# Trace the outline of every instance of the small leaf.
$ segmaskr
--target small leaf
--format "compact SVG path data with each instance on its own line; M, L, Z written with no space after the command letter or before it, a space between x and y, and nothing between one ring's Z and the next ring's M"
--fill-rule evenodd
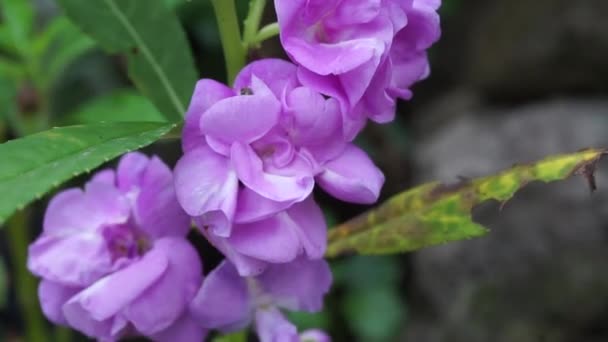
M59 0L60 4L72 20L103 47L113 53L125 53L128 57L129 74L139 90L154 103L163 114L171 120L176 121L182 118L186 110L197 76L192 55L183 30L175 14L168 10L163 0Z
M564 179L576 173L585 176L592 191L595 185L593 173L596 164L600 157L605 154L605 150L590 149L576 153L550 157L534 164L517 165L496 175L470 180L463 180L457 184L447 185L436 182L425 184L397 195L376 208L329 231L327 256L332 257L346 253L354 252L362 254L386 254L413 251L424 247L485 235L487 230L472 220L471 211L474 207L488 200L496 200L505 204L520 188L533 181L551 182Z
M94 41L84 34L65 17L60 16L54 18L46 28L35 40L33 44L33 48L34 52L39 58L43 64L44 74L39 76L44 77L45 86L51 84L68 65L88 51L95 47Z
M0 224L14 211L65 181L83 172L87 172L105 162L126 152L140 148L153 142L172 128L173 124L151 123L103 123L94 125L57 128L15 140L0 144L0 190Z
M30 35L32 34L34 18L34 12L33 5L30 1L22 0L0 0L0 7L3 21L6 26L6 34L13 48L23 56L29 56L30 42Z
M118 122L132 122L137 121L144 122L166 122L166 118L159 112L149 100L131 89L121 89L104 96L95 98L91 101L85 104L67 119L69 124L96 123L103 121Z

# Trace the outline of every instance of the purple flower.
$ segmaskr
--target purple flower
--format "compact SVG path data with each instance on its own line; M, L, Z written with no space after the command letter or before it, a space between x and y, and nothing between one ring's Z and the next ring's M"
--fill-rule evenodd
M200 341L206 333L192 321L187 308L202 280L202 268L197 252L185 238L190 226L190 219L179 207L175 195L171 170L156 156L150 159L139 153L129 153L121 159L117 171L105 170L97 173L84 189L71 189L61 192L52 199L45 214L42 235L29 247L28 268L35 274L43 278L39 288L40 301L44 313L53 323L71 326L89 336L106 341L114 341L124 336L145 335L157 341Z
M300 341L296 328L284 317L279 308L295 311L303 311L314 312L322 309L323 297L328 291L332 282L330 268L324 260L309 260L305 258L299 258L291 263L270 265L260 276L246 278L240 277L232 264L225 261L209 274L191 304L191 311L196 320L207 329L218 329L225 332L243 329L254 320L256 331L262 342L291 341Z
M198 225L203 228L202 232L210 242L224 254L236 267L241 276L253 276L262 273L269 263L288 263L303 254L310 259L319 259L323 257L327 245L326 224L322 212L311 196L305 200L292 205L287 209L274 214L266 218L260 218L264 213L260 211L256 221L249 222L250 217L243 217L238 215L229 237L222 237L205 228L204 224L195 219ZM239 205L251 201L251 206L255 205L256 195L252 192L244 192L241 196L242 201ZM247 199L250 195L252 199Z
M438 10L441 0L274 0L281 32L281 41L286 51L294 62L299 65L298 78L301 83L322 93L340 100L344 116L344 131L347 139L351 140L364 125L366 117L381 123L391 121L394 117L396 98L410 99L412 95L409 89L414 83L429 76L429 69L426 51L440 36Z
M206 235L224 239L242 239L233 235L247 230L260 231L260 236L267 234L256 228L245 228L241 225L259 225L262 220L282 220L274 216L293 205L308 200L316 182L329 193L343 200L361 203L371 203L377 200L384 176L363 151L344 140L342 133L342 115L337 101L300 85L297 80L296 66L283 60L268 59L255 62L245 67L237 77L233 89L211 80L198 81L187 115L183 135L184 155L177 164L175 172L175 183L178 200L186 212L194 217ZM273 256L254 255L259 259L275 262ZM216 245L238 264L226 249ZM270 248L266 248L269 253L278 252ZM305 229L319 230L319 226Z

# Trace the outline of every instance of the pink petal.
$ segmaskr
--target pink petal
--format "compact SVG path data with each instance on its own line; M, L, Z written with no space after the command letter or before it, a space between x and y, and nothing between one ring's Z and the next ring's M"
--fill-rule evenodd
M306 200L292 205L285 213L290 217L288 222L293 223L292 227L298 235L301 244L309 259L315 259L322 258L325 253L327 245L327 227L323 213L321 209L315 202L311 195Z
M112 271L112 257L107 248L106 242L101 234L93 232L85 232L78 234L57 235L44 234L28 247L28 268L31 272L48 280L75 287L83 287L91 284Z
M200 342L205 340L208 332L199 325L192 317L189 313L184 313L176 322L166 329L151 336L154 341L161 342Z
M270 200L245 187L239 190L237 208L234 221L241 224L259 221L270 217L279 212L288 208L293 202L278 202Z
M237 143L232 146L231 155L231 159L239 178L247 187L261 195L271 200L279 202L304 200L311 192L314 185L314 181L311 174L307 174L292 176L285 176L267 173L264 170L262 161L251 147L247 145Z
M91 321L103 322L113 317L141 295L163 275L169 264L166 255L161 251L152 249L140 260L123 269L101 279L79 293L64 305L64 315L71 326L90 335L95 335L86 331Z
M153 248L155 252L163 253L169 262L168 266L163 275L129 304L124 311L124 317L128 319L139 332L148 336L159 332L169 327L178 320L183 313L187 311L188 304L195 294L201 284L202 278L202 266L197 252L187 240L179 238L169 237L155 241Z
M172 172L161 160L156 157L152 157L149 162L141 177L141 190L137 198L135 205L135 216L140 228L146 232L150 237L155 238L166 236L185 236L190 228L190 219L180 206L175 193Z
M276 98L281 98L285 92L288 92L297 86L296 66L289 62L281 59L265 58L251 63L241 70L236 79L234 85L235 89L239 89L250 88L253 83L253 78L257 78L269 87Z
M205 112L201 119L200 124L201 132L226 143L241 142L249 143L261 137L269 131L278 121L280 113L280 102L271 94L254 94L252 95L242 95L229 98L219 101Z
M149 159L145 154L138 152L131 152L122 157L117 168L117 179L118 187L122 192L127 192L133 188L139 188L141 180L142 174L148 165Z
M345 150L341 156L325 164L325 171L315 178L321 187L330 194L339 199L350 202L368 204L373 203L378 199L381 188L384 182L384 176L381 171L374 165L365 152L351 144Z
M255 314L256 332L259 338L260 342L300 342L296 327L286 319L280 311L272 306L268 308L258 309Z
M67 301L81 290L81 288L75 287L68 287L48 280L42 279L38 288L38 293L42 310L45 316L52 322L59 325L67 325L67 321L66 321L62 311L62 307Z
M240 276L244 277L257 275L261 273L265 270L267 263L263 261L247 256L237 251L229 242L227 238L217 236L207 231L202 231L203 234L211 244L221 252L236 268Z
M253 258L273 263L282 263L291 261L300 253L302 249L295 225L289 218L286 213L282 212L268 219L247 224L235 225L232 234L228 239L228 243L238 252Z
M204 112L217 102L223 99L237 95L232 89L216 81L209 79L202 79L197 82L186 116L182 136L182 148L185 153L195 148L204 146L204 136L200 129L200 119Z
M238 330L243 329L249 322L251 318L252 303L246 281L246 279L240 276L233 265L229 261L224 261L211 272L206 278L202 286L190 304L191 312L199 324L204 327L210 329L217 329L225 331Z
M332 275L328 264L324 259L314 260L309 260L303 257L301 257L290 263L284 264L274 264L268 267L264 273L257 277L265 292L271 295L277 305L290 310L314 312L322 310L323 304L323 297L329 291L332 281Z
M201 224L211 226L215 233L224 236L229 236L230 230L230 223L233 218L236 205L236 199L238 188L238 179L230 164L230 160L214 152L208 147L193 150L185 154L178 162L175 168L174 179L177 198L183 209L191 216L202 216Z

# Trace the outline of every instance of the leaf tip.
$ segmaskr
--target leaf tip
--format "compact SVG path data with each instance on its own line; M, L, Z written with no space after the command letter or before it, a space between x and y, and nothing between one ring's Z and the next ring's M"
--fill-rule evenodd
M598 188L595 176L595 172L597 168L597 164L602 157L608 153L607 149L598 150L588 149L583 149L578 152L586 152L588 151L593 153L593 157L589 159L581 161L577 166L573 169L572 174L581 175L586 181L589 187L591 193L595 192Z

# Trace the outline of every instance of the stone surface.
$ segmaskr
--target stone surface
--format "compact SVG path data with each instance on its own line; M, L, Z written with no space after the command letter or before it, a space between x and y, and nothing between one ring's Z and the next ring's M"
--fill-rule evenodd
M413 256L413 289L410 295L410 323L407 330L407 341L440 342L537 342L591 342L608 340L608 331L605 324L608 314L608 186L608 162L604 161L597 172L600 190L591 197L583 179L574 177L567 181L550 184L531 184L505 205L499 214L497 203L480 206L475 213L476 219L492 230L487 237L423 250ZM460 176L474 177L498 171L517 162L533 161L549 154L571 152L586 147L608 146L608 99L562 99L509 109L472 109L454 117L453 121L421 140L415 155L417 183L434 179L454 181Z
M462 6L474 6L477 10L473 16L468 16L467 33L468 39L464 60L465 80L478 87L493 97L506 99L540 97L557 92L608 92L608 63L608 1L602 0L493 0L480 3L476 0L462 0ZM460 11L460 16L466 16L471 11Z

